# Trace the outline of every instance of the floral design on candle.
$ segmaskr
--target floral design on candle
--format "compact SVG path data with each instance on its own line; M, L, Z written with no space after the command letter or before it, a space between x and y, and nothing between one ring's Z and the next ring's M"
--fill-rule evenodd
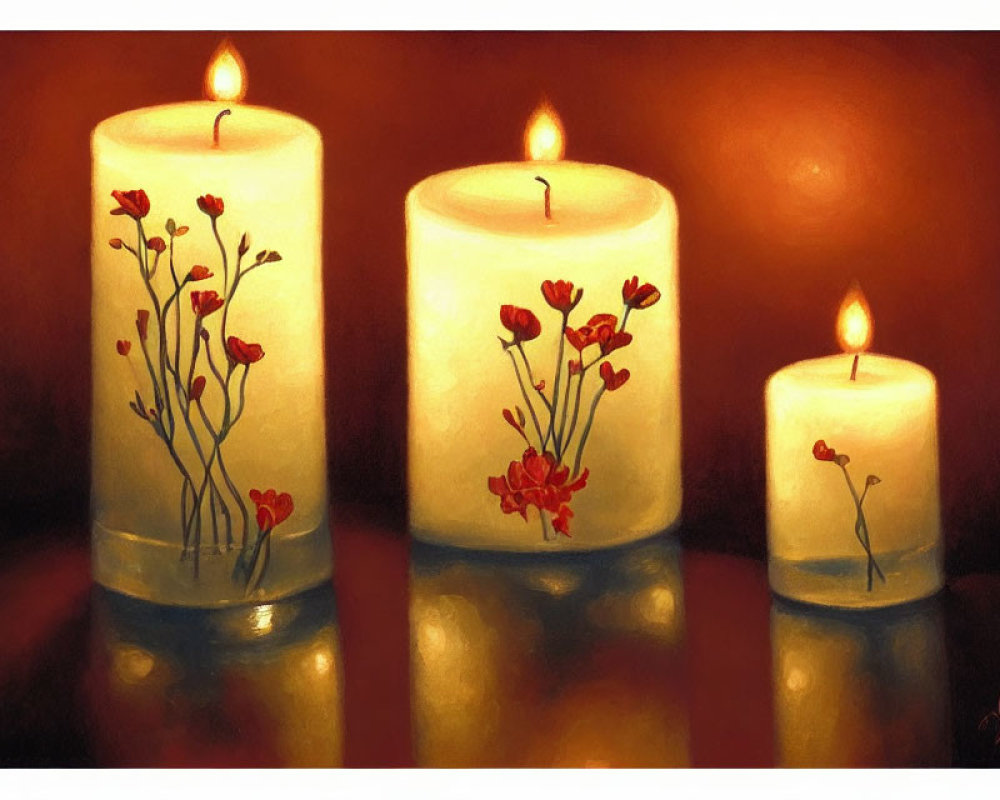
M825 441L821 439L816 441L813 447L813 455L816 460L834 463L842 470L850 492L856 511L856 519L854 529L855 534L868 556L867 579L867 591L873 591L873 573L878 575L882 582L886 583L886 577L878 565L873 555L871 547L870 532L863 508L864 502L871 487L880 483L881 479L873 474L869 474L866 478L864 489L859 496L847 469L850 459L848 455L839 453L826 445Z
M264 249L244 267L249 248L247 233L241 235L232 267L217 224L225 209L223 198L205 194L196 199L197 208L208 217L221 261L221 291L197 288L187 293L191 311L186 313L182 295L188 284L211 280L216 274L205 265L194 264L185 272L177 267L177 240L190 230L168 218L164 229L168 239L147 236L143 221L152 206L144 190L112 191L118 206L109 213L131 217L137 230L134 245L115 237L108 242L113 249L126 251L134 258L152 309L137 309L135 323L141 357L132 355L132 343L126 339L116 340L117 353L129 360L136 389L128 407L161 439L180 476L179 507L179 535L182 542L181 560L192 560L194 576L198 576L205 537L211 536L208 555L219 556L225 550L239 550L231 578L249 593L259 587L271 558L271 531L292 514L293 504L291 494L251 489L247 495L256 506L257 535L252 542L248 506L225 464L223 445L244 413L250 368L266 355L261 344L248 342L228 332L228 314L241 281L255 269L282 260L278 252Z
M660 299L660 292L651 283L640 284L636 275L624 282L622 290L623 311L620 324L616 314L603 313L592 316L586 324L574 328L569 325L569 316L582 299L583 289L566 280L544 281L539 288L547 305L561 315L560 331L556 369L550 393L546 393L546 380L537 381L523 344L541 336L542 321L529 309L506 304L500 307L500 321L513 338L498 337L503 350L510 358L520 393L528 412L527 416L519 405L502 411L502 417L528 445L519 459L510 461L505 475L487 478L488 491L500 497L500 510L505 514L519 514L527 523L529 506L537 509L545 541L571 536L570 521L575 514L569 506L575 493L585 488L591 471L583 466L583 456L603 394L619 390L631 377L628 369L615 370L607 356L633 342L633 335L625 330L630 312L650 307ZM583 402L586 376L597 365L599 380L589 382L593 390L589 404ZM566 342L577 352L577 358L565 359Z

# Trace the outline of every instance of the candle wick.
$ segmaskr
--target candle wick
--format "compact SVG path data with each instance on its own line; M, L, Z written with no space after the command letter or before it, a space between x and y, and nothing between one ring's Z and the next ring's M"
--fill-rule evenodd
M850 378L851 381L855 381L858 369L859 359L860 354L856 353L854 356Z
M546 220L551 220L551 186L547 180L540 176L536 176L535 180L541 183L545 186L544 197L544 212Z
M232 113L230 109L224 109L215 117L213 128L213 147L217 149L220 145L220 124L223 117L231 114Z

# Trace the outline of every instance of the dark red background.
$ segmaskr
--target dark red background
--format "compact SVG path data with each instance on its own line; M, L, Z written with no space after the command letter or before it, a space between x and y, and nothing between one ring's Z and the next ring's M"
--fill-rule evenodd
M431 173L468 164L519 158L523 123L544 94L560 112L568 133L568 158L619 165L652 177L674 190L680 213L685 541L694 545L759 555L764 552L763 383L771 372L792 361L834 351L834 313L851 278L861 279L876 320L875 350L921 362L937 374L940 389L942 498L952 572L998 567L1000 376L1000 34L983 33L407 33L240 33L233 37L250 71L247 102L280 108L312 121L323 134L326 154L324 251L330 478L334 500L378 505L398 520L405 514L405 241L403 202L407 188ZM28 535L40 526L87 520L89 408L89 133L99 120L130 108L198 98L203 72L220 33L0 33L0 226L0 477L4 507L2 535Z

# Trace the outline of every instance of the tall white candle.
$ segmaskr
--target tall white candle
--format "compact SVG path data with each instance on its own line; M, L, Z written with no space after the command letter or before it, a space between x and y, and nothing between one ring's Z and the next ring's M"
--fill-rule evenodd
M678 519L681 501L678 321L676 275L677 217L672 195L652 180L612 167L552 160L562 146L556 137L545 160L479 166L433 175L412 189L406 202L409 278L409 489L411 528L422 539L461 546L516 550L596 548L632 540L664 530Z
M861 352L871 340L869 318L861 295L851 295L842 307L839 326L846 354L793 363L769 377L766 389L769 577L773 590L782 595L803 601L847 607L890 605L933 594L943 583L938 480L936 381L928 369L904 360Z
M270 109L208 101L139 109L105 120L93 131L93 291L92 295L93 411L92 459L93 563L97 581L115 590L163 603L213 605L280 596L323 580L331 571L327 526L321 267L321 138L315 129L301 119Z

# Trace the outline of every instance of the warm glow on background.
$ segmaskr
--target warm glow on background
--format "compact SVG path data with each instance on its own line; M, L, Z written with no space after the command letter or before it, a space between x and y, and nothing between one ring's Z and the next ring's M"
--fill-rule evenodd
M848 353L856 353L864 351L870 346L873 336L870 308L860 288L855 283L846 295L839 310L837 322L837 338L842 349Z
M211 60L205 76L205 89L207 97L212 100L241 102L246 92L246 70L242 59L238 52L229 41L225 39L216 51Z
M525 158L529 160L553 161L562 159L565 151L565 138L561 121L557 113L548 103L544 101L533 113L525 126Z

